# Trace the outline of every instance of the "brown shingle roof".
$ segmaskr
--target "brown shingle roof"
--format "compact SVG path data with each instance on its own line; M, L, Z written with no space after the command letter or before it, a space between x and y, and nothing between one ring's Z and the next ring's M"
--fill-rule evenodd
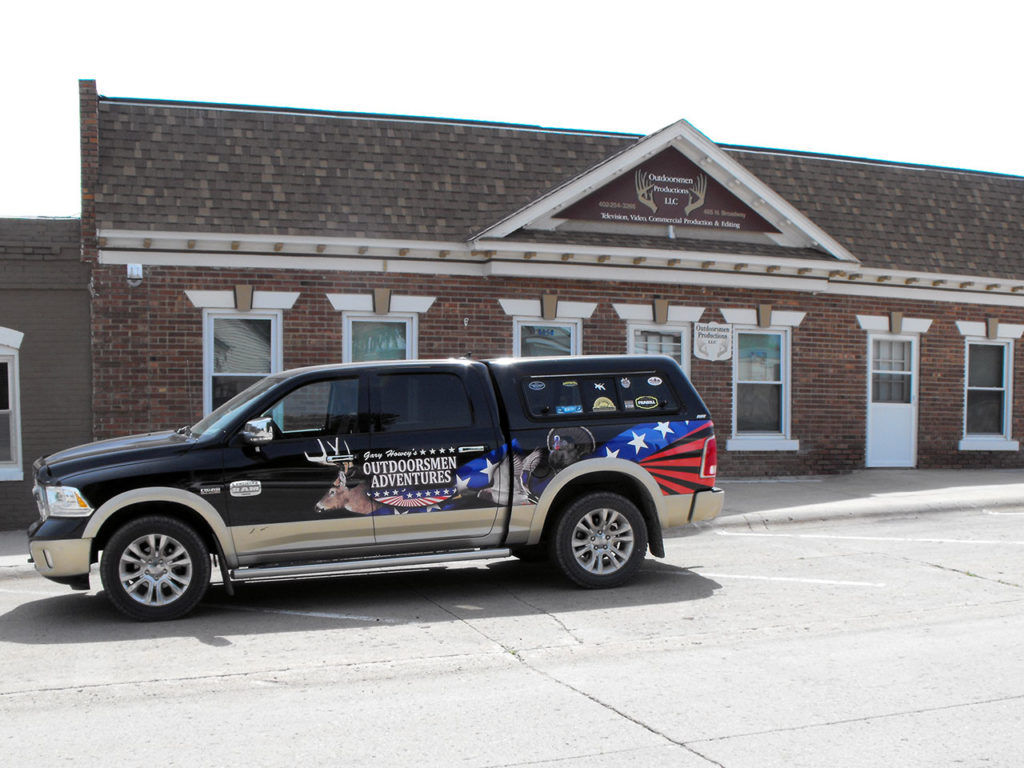
M195 229L216 232L462 240L558 184L634 142L636 137L435 121L104 101L100 105L101 166L97 202L98 227L160 230Z
M986 173L741 148L725 148L728 153L850 250L867 267L904 269L926 272L956 273L1017 279L1024 279L1024 178Z
M441 120L103 99L100 103L100 172L97 199L98 228L463 241L640 139L635 136ZM725 146L725 150L869 266L1024 279L1024 178ZM516 232L512 238L662 248L687 247L688 241L640 237ZM697 249L813 258L820 256L812 250L693 241Z

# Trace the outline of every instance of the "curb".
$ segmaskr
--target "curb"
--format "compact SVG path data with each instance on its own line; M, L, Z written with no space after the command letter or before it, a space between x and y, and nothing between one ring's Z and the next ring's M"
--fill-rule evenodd
M1024 507L1024 485L1001 487L997 493L988 488L970 497L960 493L953 496L936 492L908 493L896 501L890 498L874 498L870 497L837 501L720 516L711 522L710 526L720 528L742 527L751 528L830 522L838 520L873 519L888 517L915 517L925 514L945 514L973 511L988 511Z

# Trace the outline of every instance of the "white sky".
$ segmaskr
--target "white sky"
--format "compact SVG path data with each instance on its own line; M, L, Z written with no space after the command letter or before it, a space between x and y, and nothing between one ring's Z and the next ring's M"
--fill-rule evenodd
M170 4L117 0L67 3L38 0L5 8L0 63L6 81L0 126L0 216L76 216L79 212L77 79L96 78L101 95L449 117L647 134L684 117L715 142L819 152L1024 175L1024 100L1022 96L1024 5L1020 0L808 2L800 0L672 0L464 2L435 1L231 2L185 0Z

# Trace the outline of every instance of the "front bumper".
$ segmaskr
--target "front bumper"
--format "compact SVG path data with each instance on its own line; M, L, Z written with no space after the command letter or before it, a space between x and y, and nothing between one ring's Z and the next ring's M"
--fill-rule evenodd
M42 576L56 580L77 576L88 575L90 568L92 539L65 539L63 540L40 540L30 541L29 547L32 560L36 569Z
M724 490L716 487L705 491L701 491L693 494L693 503L689 522L695 522L711 520L718 516L723 509L724 501Z
M88 576L90 570L92 550L92 539L81 537L87 523L87 519L71 518L49 518L37 521L28 529L29 547L32 561L36 569L41 575L61 583L68 583L68 577Z

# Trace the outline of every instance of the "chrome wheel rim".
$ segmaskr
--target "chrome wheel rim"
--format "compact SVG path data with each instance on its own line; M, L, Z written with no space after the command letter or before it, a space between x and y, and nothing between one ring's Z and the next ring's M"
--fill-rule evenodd
M627 518L616 510L608 508L599 508L589 512L580 519L574 529L572 545L573 554L577 563L585 570L593 574L603 575L613 573L621 569L629 560L634 548L634 532Z
M147 534L136 539L127 546L121 554L119 562L119 580L122 587L133 600L145 606L162 606L174 602L186 591L192 580L193 566L191 558L184 546L174 537L163 534Z

